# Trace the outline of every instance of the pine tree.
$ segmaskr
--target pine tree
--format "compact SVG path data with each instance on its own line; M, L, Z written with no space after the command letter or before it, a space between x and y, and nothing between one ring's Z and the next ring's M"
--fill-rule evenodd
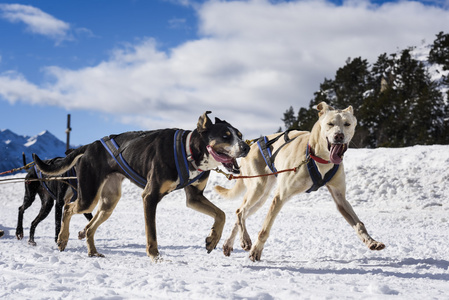
M431 63L435 63L443 65L443 70L449 70L449 34L444 34L444 32L440 32L436 35L437 37L433 44L429 53L429 62Z
M294 127L297 122L297 119L296 121L294 110L292 106L290 106L290 108L284 113L284 117L281 119L284 123L286 130L289 129L294 128Z
M358 147L398 147L409 146L418 144L449 143L449 105L448 101L449 93L442 95L439 84L431 80L430 75L422 62L413 59L411 54L412 48L408 48L397 54L381 54L371 69L367 61L360 58L348 59L344 67L338 69L334 79L325 79L309 104L309 108L300 108L295 120L293 106L286 111L283 120L287 128L291 128L310 131L317 119L317 114L314 106L323 101L337 108L345 108L351 104L354 108L358 123L356 133L352 141ZM429 62L443 64L449 71L449 36L440 32L437 36L429 57ZM449 86L449 79L441 84Z

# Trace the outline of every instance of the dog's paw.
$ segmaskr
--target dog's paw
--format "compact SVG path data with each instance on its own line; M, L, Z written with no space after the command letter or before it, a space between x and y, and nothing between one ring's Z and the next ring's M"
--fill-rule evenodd
M225 245L223 247L223 251L224 255L229 257L230 256L232 251L233 251L233 247L232 247Z
M28 245L32 246L36 246L38 244L33 240L29 240L28 243Z
M263 248L259 248L255 246L254 245L250 251L249 257L251 261L256 262L254 261L259 261L261 260L261 256L262 254Z
M370 250L381 250L385 248L385 245L382 243L380 242L374 241L368 246Z
M147 255L152 261L153 262L159 262L161 259L160 254L158 250L157 245L153 246L148 246L147 249Z
M213 238L209 236L210 237L207 237L205 241L206 243L206 249L208 254L212 252L212 250L214 250L215 249L217 244L218 244L218 241Z
M260 261L261 257L261 252L258 252L254 251L256 252L251 251L249 257L250 260L254 262L256 261Z
M91 257L105 257L103 254L96 252L92 253L88 253L88 256Z
M62 251L60 252L64 251L66 247L68 242L66 241L62 241L58 239L58 242L57 243L59 251Z
M220 241L221 235L218 235L213 229L210 234L206 239L205 241L206 243L206 248L208 253L209 253L216 248L219 241Z
M163 258L158 254L157 256L153 257L151 257L152 262L155 263L159 263L170 262L170 260L167 260Z
M250 239L248 240L241 240L241 245L242 249L246 251L250 251L252 246L252 243Z
M24 230L16 230L16 238L19 240L23 239L24 236L23 231Z
M83 240L86 236L86 230L82 230L84 231L79 231L78 234L78 238L79 240Z

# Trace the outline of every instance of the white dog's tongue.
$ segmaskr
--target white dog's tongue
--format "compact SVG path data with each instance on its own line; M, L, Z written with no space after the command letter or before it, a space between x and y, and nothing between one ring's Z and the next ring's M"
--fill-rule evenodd
M344 144L333 144L331 145L330 154L330 161L334 164L339 164L341 163L343 159L343 155L346 150L346 145Z

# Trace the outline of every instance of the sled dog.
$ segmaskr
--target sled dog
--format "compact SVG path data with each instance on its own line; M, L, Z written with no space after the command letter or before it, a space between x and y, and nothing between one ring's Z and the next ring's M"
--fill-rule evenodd
M278 139L267 149L276 156L272 165L262 151L259 143L254 143L248 155L240 161L242 175L254 175L270 173L276 168L281 170L299 166L295 172L285 172L278 175L237 180L235 185L229 190L219 186L214 187L218 193L227 198L234 198L245 192L241 206L236 212L237 218L230 235L226 240L223 246L224 255L229 256L233 250L233 246L236 235L240 232L240 242L243 249L249 252L249 256L252 261L260 261L264 245L267 240L276 217L283 206L294 195L305 192L312 192L324 184L327 188L335 201L338 210L352 227L364 244L372 250L381 250L386 246L371 237L346 198L346 189L343 156L353 136L357 122L351 106L343 110L337 110L322 101L317 107L319 119L315 124L311 132L299 131L286 132L287 137L283 139ZM253 245L246 228L246 219L257 211L266 201L277 180L277 187L269 210L255 243ZM270 140L276 139L279 133L266 137Z
M95 249L94 238L95 231L112 213L121 196L121 183L126 177L142 188L146 235L146 253L154 262L160 259L156 234L156 207L163 197L174 190L183 188L186 194L187 206L215 219L210 233L206 240L206 248L209 253L215 248L221 237L225 221L225 213L202 195L211 170L222 165L230 172L239 174L239 168L236 159L247 155L250 147L243 141L240 131L227 122L216 118L214 124L207 115L212 112L208 111L199 117L196 129L189 131L178 129L163 129L150 131L128 132L117 135L112 135L79 148L70 153L61 163L46 165L35 155L34 160L41 171L50 175L63 173L76 164L78 183L78 199L64 207L62 226L58 239L58 246L61 251L65 250L69 237L69 223L73 214L91 212L98 205L97 212L84 230L89 256L104 256Z

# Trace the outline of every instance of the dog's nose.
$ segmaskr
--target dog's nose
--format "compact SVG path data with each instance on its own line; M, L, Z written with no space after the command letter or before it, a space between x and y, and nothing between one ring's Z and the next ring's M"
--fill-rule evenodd
M334 136L334 142L337 143L342 143L344 140L344 134L342 133L336 133Z
M245 142L241 142L240 145L240 150L242 154L242 157L246 157L250 150L250 149L249 145Z

